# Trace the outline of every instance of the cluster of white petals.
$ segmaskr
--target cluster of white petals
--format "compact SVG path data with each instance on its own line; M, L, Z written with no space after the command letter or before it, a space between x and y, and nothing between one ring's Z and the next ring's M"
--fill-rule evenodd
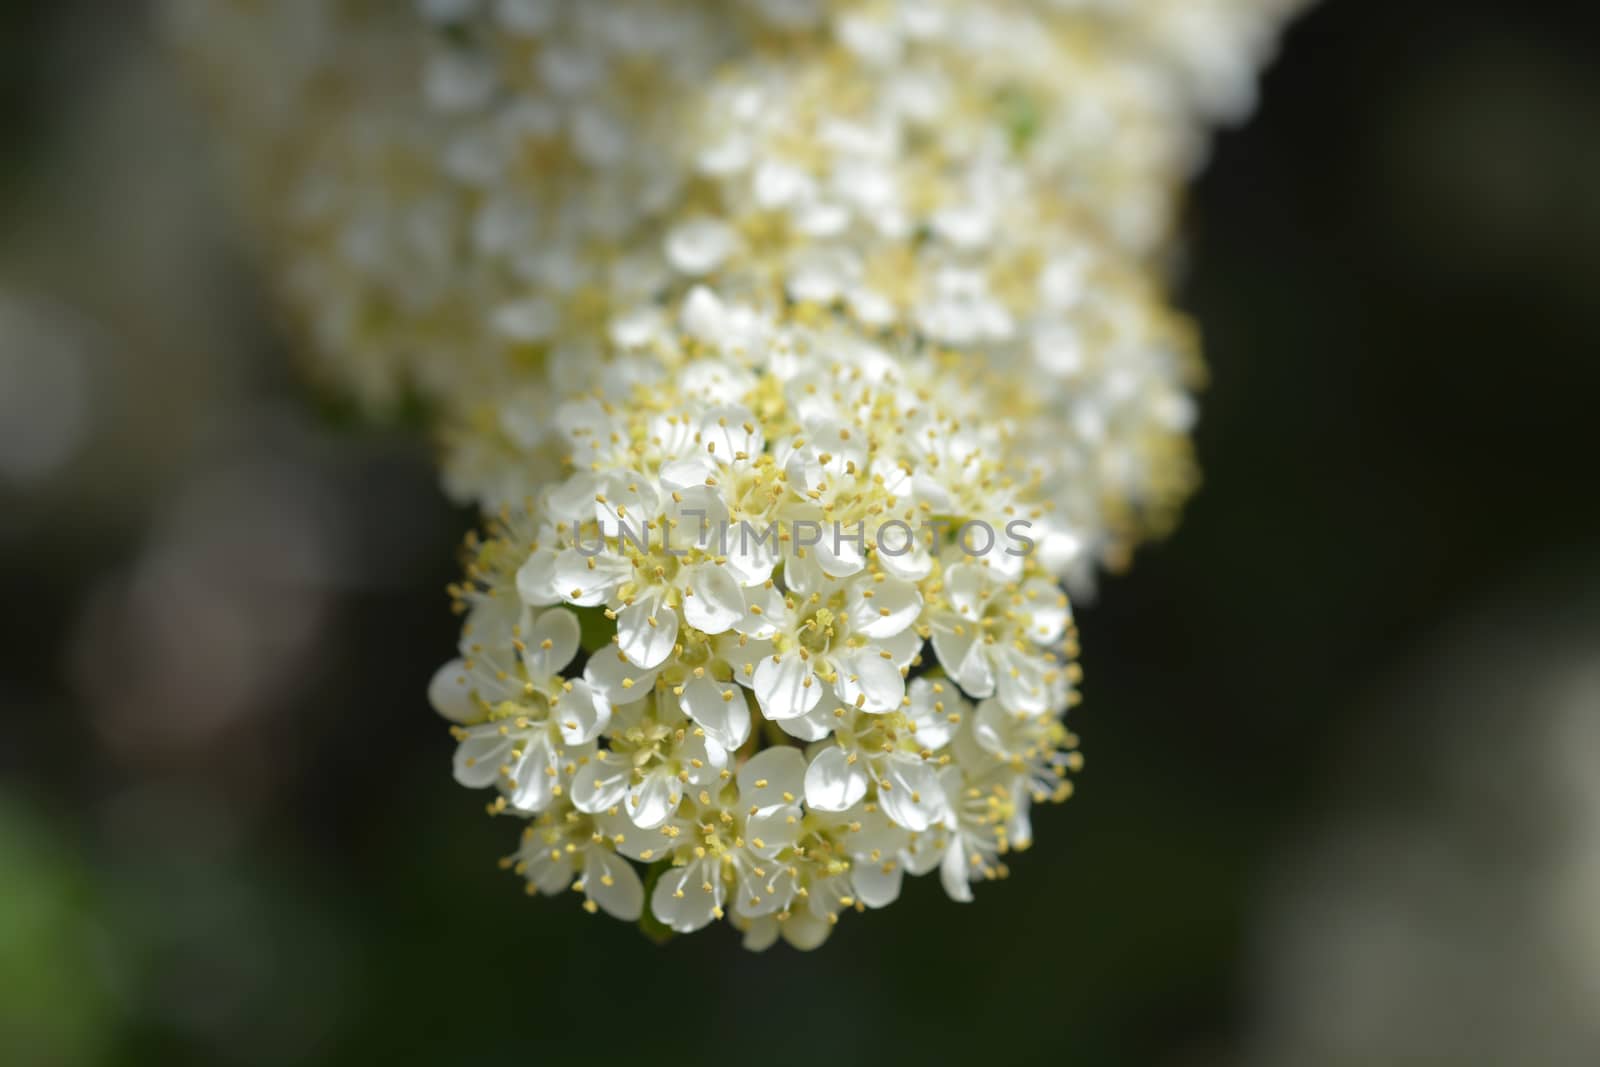
M275 262L279 291L319 374L376 412L415 397L437 421L447 491L492 516L455 598L466 617L459 658L439 672L431 696L457 732L456 778L529 822L513 865L536 891L579 888L592 908L686 932L727 917L752 944L818 945L842 911L889 904L905 874L935 870L957 900L1031 841L1030 804L1066 797L1078 758L1063 716L1075 701L1076 641L1066 594L1167 526L1193 483L1188 437L1200 364L1188 323L1166 304L1162 272L1182 186L1203 155L1208 124L1240 118L1292 0L424 0L408 5L343 0L167 0L170 26L232 131L227 162Z
M905 875L938 870L951 897L969 899L969 883L1003 873L1002 855L1030 843L1029 806L1066 797L1078 758L1062 717L1073 701L1075 640L1067 596L1022 540L1050 522L1006 419L995 417L982 381L946 358L891 353L837 327L773 326L758 350L747 347L740 314L698 286L682 302L674 355L635 358L615 378L617 396L587 395L565 402L552 417L572 467L521 506L504 508L489 538L473 542L467 581L455 591L466 618L459 657L436 675L433 704L457 725L456 779L499 791L491 810L534 817L514 865L536 889L581 888L593 906L630 921L644 913L679 933L728 917L757 948L781 936L803 948L820 943L843 910L888 905ZM651 865L650 892L628 859Z

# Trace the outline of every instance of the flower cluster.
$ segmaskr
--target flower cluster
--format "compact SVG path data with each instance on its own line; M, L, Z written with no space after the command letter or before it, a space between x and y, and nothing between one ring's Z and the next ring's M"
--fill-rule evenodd
M774 317L797 305L824 308L874 335L890 333L970 354L1018 383L1014 401L1031 409L1052 498L1069 531L1045 549L1054 570L1086 589L1098 565L1120 565L1139 541L1165 531L1194 482L1188 439L1200 370L1188 324L1166 305L1159 273L1182 183L1203 152L1204 120L1240 114L1289 0L732 0L611 0L418 0L413 7L337 0L167 0L174 28L230 122L241 180L278 260L279 288L320 374L378 412L417 396L442 427L447 490L489 508L520 499L561 470L548 430L558 398L599 384L617 338L701 281Z
M843 910L888 904L904 876L936 868L957 900L1030 840L1030 804L1065 797L1079 757L1063 717L1076 698L1076 639L1066 596L1170 523L1193 480L1188 439L1200 366L1187 322L1166 304L1161 271L1182 184L1203 153L1205 123L1239 117L1288 0L418 0L412 9L347 0L284 0L268 16L250 0L167 0L173 28L235 132L231 165L278 264L279 289L322 375L377 412L415 395L436 419L446 490L491 515L490 536L470 542L461 655L435 678L433 704L457 725L456 777L529 822L514 865L535 890L582 889L591 908L687 931L727 917L752 944L817 945ZM262 77L258 55L294 52L276 80Z
M446 416L446 481L455 495L491 506L518 499L556 473L549 418L560 397L594 386L610 352L639 346L691 286L708 282L724 297L770 320L814 312L866 335L971 354L1017 385L1007 403L1030 422L1062 529L1043 551L1052 569L1086 586L1097 563L1119 563L1140 539L1163 530L1193 482L1188 446L1198 365L1187 324L1166 306L1147 262L1164 241L1194 132L1182 79L1165 77L1125 11L1108 9L1042 16L1034 3L835 4L722 4L709 23L699 5L544 6L536 32L506 7L436 4L426 103L453 124L457 183L477 205L469 261L510 282L505 298L479 283L473 313L450 318L480 326L457 332Z
M1073 701L1075 641L1067 596L1030 553L972 530L1048 524L1005 421L985 412L983 385L937 357L899 357L846 334L777 327L757 357L722 329L733 316L708 289L694 288L682 306L680 359L634 364L622 398L580 397L555 414L574 469L522 507L504 509L490 538L473 544L467 580L455 593L466 616L460 656L436 676L432 701L457 727L456 779L500 791L491 809L533 816L514 864L536 890L582 888L590 904L629 921L649 912L673 931L690 932L726 916L758 947L780 936L803 948L819 944L843 910L890 904L904 876L938 869L949 894L968 900L970 882L1002 873L1002 855L1030 843L1030 804L1065 798L1078 757L1061 716ZM651 865L649 895L629 859Z

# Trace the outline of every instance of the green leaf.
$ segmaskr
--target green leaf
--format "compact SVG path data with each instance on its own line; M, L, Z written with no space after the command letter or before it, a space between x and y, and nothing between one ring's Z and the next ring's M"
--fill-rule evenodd
M616 625L614 620L607 618L604 607L581 607L574 609L580 624L580 646L587 652L592 654L608 646L616 632Z
M1004 123L1009 133L1013 150L1018 153L1024 152L1038 132L1041 124L1041 109L1039 103L1032 95L1015 86L1000 92L999 104Z

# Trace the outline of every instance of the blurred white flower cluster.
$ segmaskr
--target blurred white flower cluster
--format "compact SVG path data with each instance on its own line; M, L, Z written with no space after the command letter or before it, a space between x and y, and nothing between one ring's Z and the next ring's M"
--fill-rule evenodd
M1076 641L1066 594L1167 526L1193 481L1188 440L1200 367L1188 324L1165 304L1161 271L1182 186L1203 152L1207 122L1240 116L1290 0L421 0L412 8L347 0L169 0L170 25L230 129L228 163L271 256L281 296L318 373L377 414L414 396L438 423L447 490L491 515L489 536L470 542L460 656L435 678L433 704L456 724L458 781L498 791L491 808L529 820L514 866L536 890L582 889L589 907L687 932L727 917L752 945L819 945L841 913L891 903L904 876L936 869L956 900L1031 840L1029 805L1067 797L1078 756L1062 717L1074 700Z

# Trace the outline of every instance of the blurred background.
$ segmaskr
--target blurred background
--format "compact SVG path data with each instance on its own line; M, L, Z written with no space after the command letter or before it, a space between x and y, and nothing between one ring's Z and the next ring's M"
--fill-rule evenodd
M516 836L448 775L451 740L424 703L427 680L455 642L444 590L468 516L447 506L413 435L349 426L304 392L211 185L198 124L132 2L16 0L0 7L0 961L0 1063L21 1065L583 1061L994 1062L1230 1067L1595 1064L1600 1058L1600 527L1593 470L1600 380L1600 13L1576 4L1331 0L1292 28L1251 123L1222 137L1190 201L1182 303L1202 320L1213 374L1198 440L1207 481L1178 531L1081 611L1087 700L1075 718L1089 757L1075 801L1037 815L1038 845L964 909L922 879L894 909L846 920L820 953L745 955L728 929L657 947L563 898L531 902L493 860Z

